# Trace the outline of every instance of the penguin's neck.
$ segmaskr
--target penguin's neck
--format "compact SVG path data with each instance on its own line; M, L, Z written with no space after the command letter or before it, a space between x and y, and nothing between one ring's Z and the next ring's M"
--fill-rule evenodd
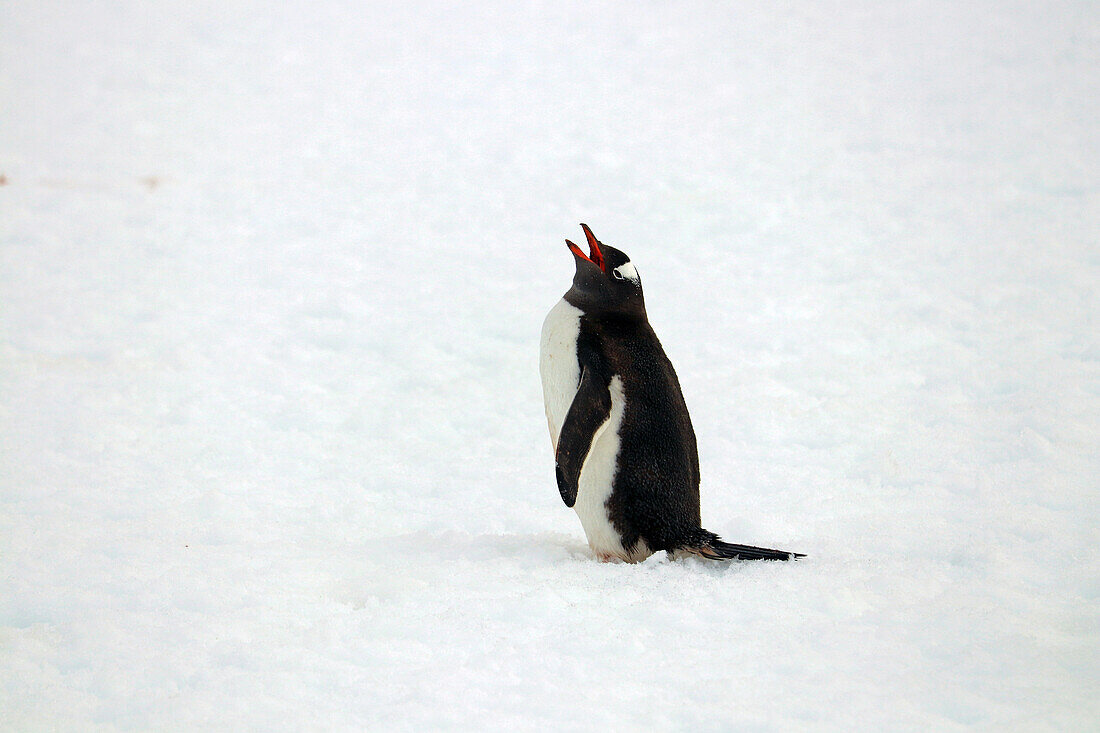
M584 315L595 319L620 321L625 325L630 323L647 324L648 320L643 297L639 295L629 301L609 306L578 296L571 290L565 294L564 300L568 303L582 311Z

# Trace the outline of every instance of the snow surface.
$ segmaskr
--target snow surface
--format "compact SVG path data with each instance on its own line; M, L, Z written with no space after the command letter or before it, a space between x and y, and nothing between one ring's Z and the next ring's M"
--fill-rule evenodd
M310 3L9 0L0 7L0 730L560 729L565 730L1096 730L1100 725L1100 12L1097 2L548 3ZM556 491L536 364L540 321L568 286L574 265L563 243L583 220L637 263L653 323L678 369L700 441L705 526L730 540L808 552L805 562L720 565L655 557L638 566L597 564Z

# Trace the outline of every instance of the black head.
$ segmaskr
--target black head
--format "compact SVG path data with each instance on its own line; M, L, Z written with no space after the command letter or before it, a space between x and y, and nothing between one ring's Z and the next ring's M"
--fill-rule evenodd
M566 239L566 243L575 258L576 270L572 287L565 295L567 301L589 314L631 316L645 318L645 310L641 282L636 270L625 253L598 241L587 225L581 223L590 249L586 256L577 245Z

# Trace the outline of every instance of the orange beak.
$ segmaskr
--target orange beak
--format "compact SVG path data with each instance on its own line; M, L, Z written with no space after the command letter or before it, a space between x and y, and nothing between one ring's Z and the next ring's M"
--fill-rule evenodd
M586 224L582 223L581 226L586 236L590 252L586 256L579 247L568 239L565 240L568 247L575 256L580 257L591 262L601 269L601 271L606 272L604 259L600 250L598 241L590 229Z

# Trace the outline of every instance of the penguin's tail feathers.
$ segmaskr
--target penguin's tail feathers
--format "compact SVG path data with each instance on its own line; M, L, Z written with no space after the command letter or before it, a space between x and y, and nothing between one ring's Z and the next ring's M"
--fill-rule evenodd
M692 533L691 537L684 543L683 550L707 559L716 560L779 560L783 561L794 560L805 556L804 554L752 546L728 543L721 540L718 535L703 529L699 529Z

